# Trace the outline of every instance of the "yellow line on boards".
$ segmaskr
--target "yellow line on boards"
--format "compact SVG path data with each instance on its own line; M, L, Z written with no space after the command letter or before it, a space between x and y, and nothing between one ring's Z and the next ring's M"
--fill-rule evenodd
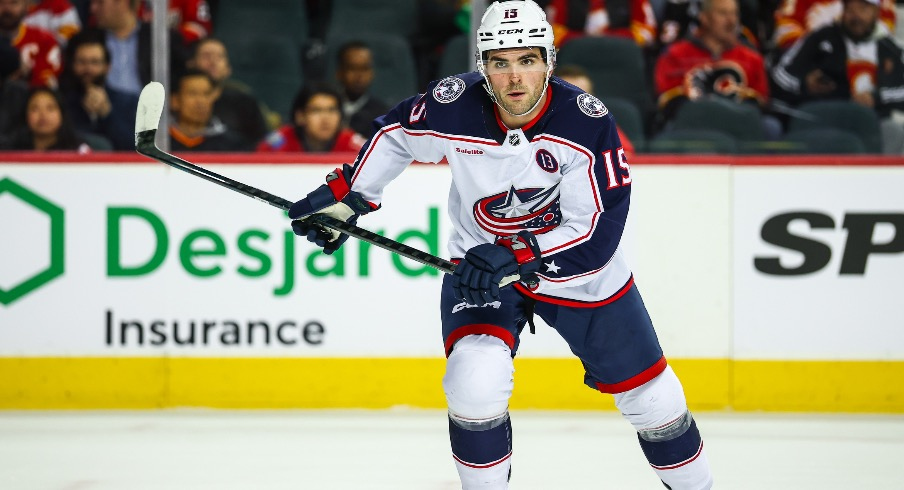
M22 357L0 359L0 409L69 409L191 407L238 408L386 408L397 406L440 408L446 406L441 384L444 368L443 358L186 358L182 357L116 358ZM747 410L904 413L904 361L732 361L728 359L673 359L669 361L682 381L690 407L695 410ZM612 410L612 397L587 388L583 383L583 371L579 360L564 358L517 358L512 409Z

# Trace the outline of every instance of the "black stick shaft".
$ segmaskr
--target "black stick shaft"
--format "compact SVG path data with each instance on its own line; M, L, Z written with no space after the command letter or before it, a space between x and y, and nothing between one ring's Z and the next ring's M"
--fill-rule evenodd
M160 150L155 144L156 129L136 133L136 150L141 154L226 188L256 199L286 211L292 206L292 202L262 190L226 177L198 166L176 156ZM314 214L307 220L313 220L316 224L336 230L399 255L429 266L448 274L454 272L455 264L451 262L364 229L352 224L321 214Z

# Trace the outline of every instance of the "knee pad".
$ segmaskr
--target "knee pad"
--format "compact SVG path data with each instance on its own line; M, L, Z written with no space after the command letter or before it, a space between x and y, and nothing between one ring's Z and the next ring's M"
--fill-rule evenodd
M512 393L514 368L510 348L500 339L486 335L468 335L457 341L447 360L446 372L442 382L451 418L478 423L499 418L507 412L508 401Z
M643 439L648 440L665 440L679 436L685 432L693 421L688 411L682 385L669 365L665 370L652 380L641 386L623 393L615 394L615 402L624 417L632 424Z

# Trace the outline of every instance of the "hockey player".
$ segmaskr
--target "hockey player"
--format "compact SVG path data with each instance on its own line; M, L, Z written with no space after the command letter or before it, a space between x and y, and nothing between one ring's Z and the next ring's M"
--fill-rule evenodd
M414 160L433 163L446 159L453 179L448 204L453 227L448 247L457 264L454 275L444 277L441 292L442 332L447 360L443 385L447 401L452 455L464 489L508 489L512 450L512 428L507 405L513 389L513 360L522 330L537 314L566 340L585 367L584 382L593 389L612 394L621 413L636 428L641 448L659 478L671 489L707 489L713 482L698 429L687 408L682 386L664 357L651 322L619 246L627 214L632 178L613 118L600 100L550 76L555 65L552 29L541 9L531 0L497 2L487 8L478 31L479 72L458 75L430 84L427 91L404 101L376 121L380 128L362 149L354 165L346 165L327 176L327 182L290 208L293 230L332 254L347 237L320 229L300 219L317 212L350 222L380 207L384 187ZM513 286L499 285L505 276L521 276Z

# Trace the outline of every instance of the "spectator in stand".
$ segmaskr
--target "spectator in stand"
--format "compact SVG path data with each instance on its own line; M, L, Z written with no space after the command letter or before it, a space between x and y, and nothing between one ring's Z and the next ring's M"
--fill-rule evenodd
M672 44L660 57L656 63L654 77L659 109L657 125L661 126L670 121L683 103L706 97L718 97L740 103L753 103L761 109L765 108L769 97L769 88L763 57L754 49L739 42L739 13L737 0L703 0L699 20L700 24L695 35ZM763 119L767 137L776 138L782 133L779 122L772 117Z
M28 11L28 0L0 0L0 36L6 37L12 40L12 44L20 53L21 61L19 74L24 79L29 81L30 86L35 87L41 86L56 87L61 69L60 57L61 59L60 47L52 34L42 29L24 24L23 21Z
M555 67L556 76L565 81L583 90L587 93L592 95L594 94L592 81L588 73L582 67L575 65L563 65ZM618 126L616 129L625 152L629 157L633 157L635 153L634 147L630 140L622 131ZM617 115L614 115L617 120Z
M81 153L90 153L90 148L77 134L75 130L69 122L63 107L61 99L57 92L47 87L38 87L31 90L26 100L25 112L21 114L18 127L14 130L7 149L23 151L27 150L42 151L77 151Z
M171 149L176 152L183 151L228 152L248 151L251 149L240 135L231 131L213 115L213 109L215 93L215 84L207 73L194 69L188 69L180 76L170 97L170 105L173 117L169 130L171 139Z
M265 118L261 103L252 93L250 87L230 79L232 71L225 45L216 38L208 37L195 44L193 54L189 61L189 65L207 73L215 83L215 102L213 112L227 128L243 137L252 149L268 134L269 128Z
M774 48L780 54L786 51L796 42L808 33L830 25L836 22L842 14L844 0L784 0L775 12ZM894 34L896 21L895 2L891 0L880 0L879 5L879 17L881 21L878 25L883 34Z
M12 127L16 126L19 115L24 112L25 101L28 93L28 84L17 78L21 62L19 52L13 47L9 38L5 36L0 36L0 140L7 138Z
M662 20L658 34L658 40L661 51L673 43L695 33L699 25L698 16L701 9L702 0L666 0ZM759 13L750 2L740 2L741 40L751 47L761 50L766 49L766 43L762 41L765 37L766 26L761 26ZM768 4L777 0L765 0L756 3L760 11L768 10L771 16Z
M786 52L772 72L776 89L775 96L792 106L814 100L849 100L874 109L880 118L884 154L901 154L904 149L904 83L904 52L881 22L881 0L844 0L841 20L812 32Z
M369 47L365 43L358 41L351 41L341 46L337 55L337 66L336 77L341 86L342 106L342 111L345 121L350 128L367 139L374 134L373 123L374 119L386 113L390 109L385 103L375 98L368 92L374 78L374 71L372 53Z
M43 29L53 34L61 47L65 47L71 37L81 30L82 24L77 11L69 0L35 0L22 23Z
M650 48L655 45L657 25L655 14L649 0L550 0L546 6L547 20L553 25L555 46L560 47L573 38L587 35L594 36L618 36L632 39L642 48Z
M74 127L83 133L90 133L106 139L115 150L124 151L134 150L134 124L138 98L108 86L106 80L110 67L110 56L103 39L96 31L87 31L75 35L67 45L65 61L66 67L62 77L61 88L67 111L71 116Z
M209 36L213 32L211 9L207 0L169 0L167 19L170 28L179 31L186 46L190 46L196 42ZM139 18L146 22L151 22L153 17L152 0L143 0L139 7Z
M142 21L137 17L138 0L91 0L90 8L97 27L85 29L90 30L98 29L103 33L106 45L111 55L110 70L107 77L107 82L110 87L137 96L145 85L151 81L151 24ZM170 37L170 72L172 80L176 80L184 69L187 58L181 34L177 31L171 29L169 33Z
M337 91L324 85L310 85L302 88L294 99L292 107L293 123L284 126L267 137L258 147L259 152L304 152L313 153L336 152L358 152L365 142L364 138L352 130L342 126L341 97Z

